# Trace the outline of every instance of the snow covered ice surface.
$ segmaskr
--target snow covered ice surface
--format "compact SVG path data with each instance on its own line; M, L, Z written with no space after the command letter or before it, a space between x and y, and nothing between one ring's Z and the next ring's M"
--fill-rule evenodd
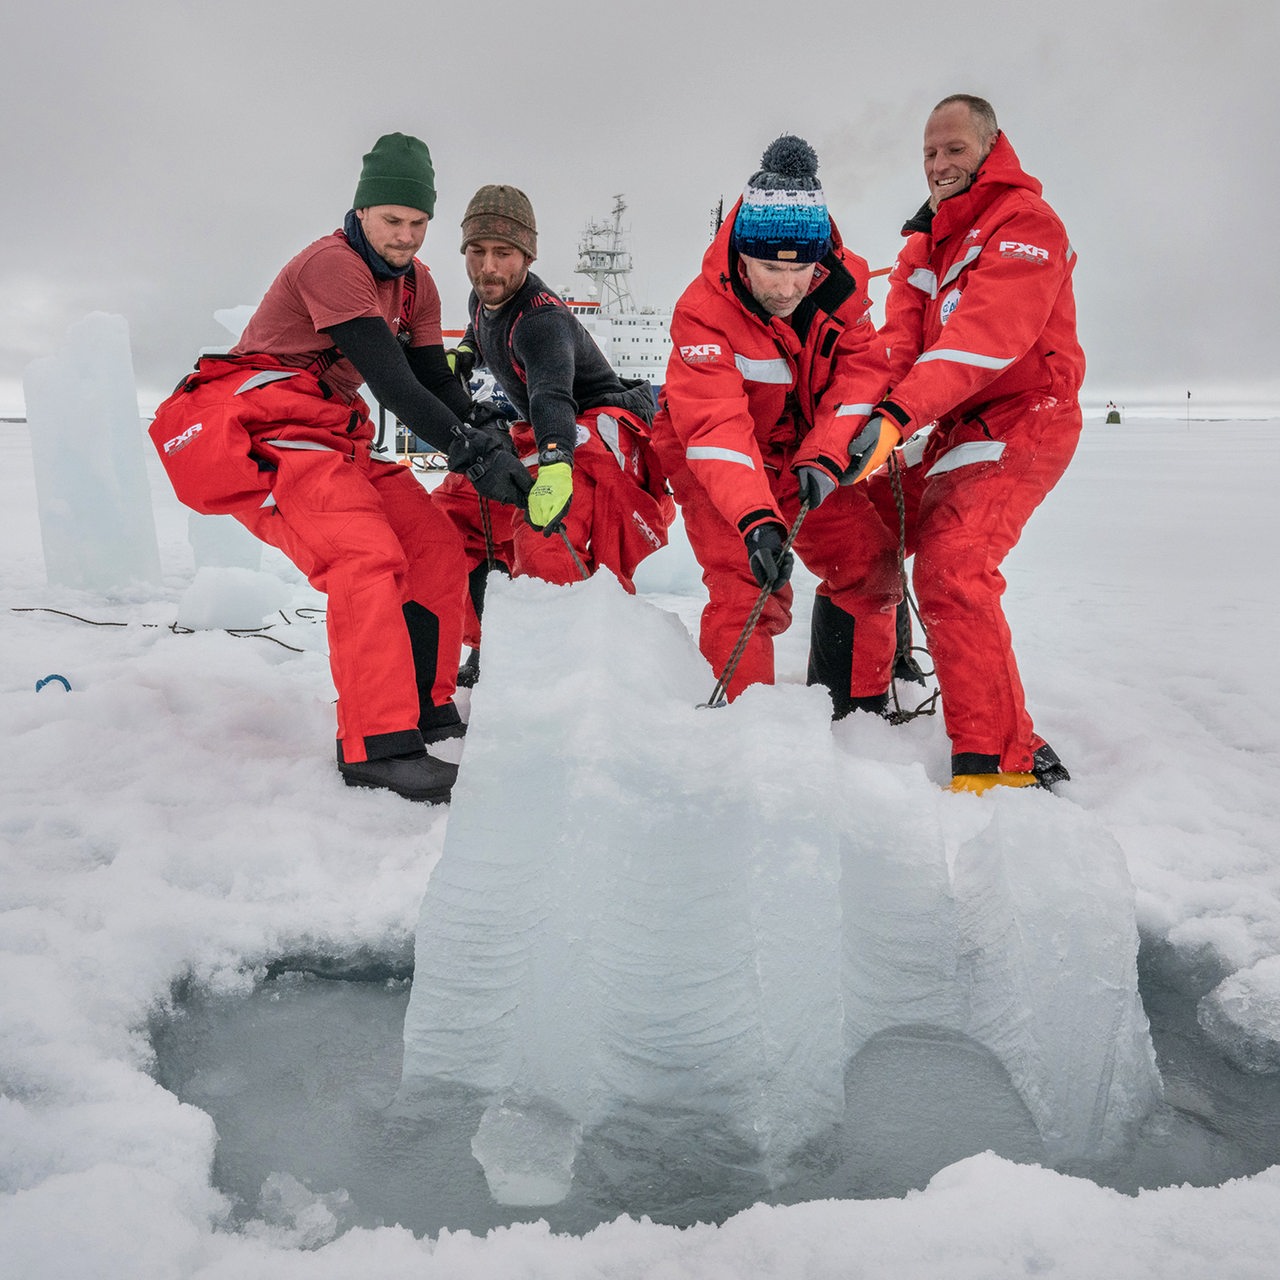
M533 1219L480 1236L454 1230L423 1240L394 1225L345 1231L342 1186L302 1185L283 1170L265 1179L254 1223L229 1231L229 1204L210 1179L218 1137L207 1115L157 1085L147 1026L178 983L228 995L261 987L267 965L293 955L405 959L429 882L444 865L448 813L344 788L332 765L332 706L322 628L300 620L319 600L270 552L261 565L288 587L290 606L266 637L169 630L195 572L187 518L148 459L163 581L104 589L47 582L28 429L0 425L0 495L6 512L0 714L6 740L0 869L0 1275L218 1280L534 1276L984 1277L1035 1272L1075 1277L1272 1277L1280 1244L1280 1171L1268 1168L1217 1186L1170 1185L1132 1195L993 1153L964 1156L906 1197L754 1206L723 1223L680 1230L621 1217L579 1237L556 1235ZM1119 429L1089 425L1077 459L1010 559L1008 608L1036 719L1076 776L1061 797L942 797L924 786L946 776L946 745L938 723L840 725L823 739L864 798L843 797L842 832L877 831L894 810L905 866L861 870L885 905L873 925L899 942L888 992L865 980L859 1010L841 944L852 1096L886 1097L882 1083L967 1057L980 1098L1016 1095L1026 1113L1001 1112L1010 1152L1045 1143L1032 1083L1061 1111L1030 1050L1011 1066L1002 1008L948 1009L937 982L950 963L997 966L1030 983L974 899L984 883L1039 930L1042 880L1024 881L1001 847L1026 847L1021 826L1050 811L1099 859L1102 901L1112 902L1114 839L1136 890L1137 922L1168 979L1225 1016L1213 1033L1258 1075L1276 1046L1274 957L1280 956L1280 701L1266 663L1276 619L1278 424L1137 417ZM788 708L771 729L790 744L804 666L804 591L797 624L781 643L778 697L698 716L770 720L769 706ZM641 592L691 624L701 589L681 545L652 562ZM876 1002L920 992L931 1035L899 1035ZM1103 985L1107 969L1082 964L1077 924L1063 921L1063 960L1079 983ZM953 955L907 945L951 927ZM867 1129L847 1137L849 1160L886 1140ZM539 762L527 759L510 785L523 804ZM976 1051L978 1025L1002 1035L988 1058ZM487 749L479 733L466 749L463 776ZM554 712L567 736L578 722L570 705ZM555 658L590 640L559 634ZM1048 1026L1018 1044L1057 1045ZM1125 1046L1123 1004L1116 1004L1118 1050ZM892 885L923 884L914 902ZM1094 1046L1073 1046L1095 1071ZM526 821L549 811L545 790Z

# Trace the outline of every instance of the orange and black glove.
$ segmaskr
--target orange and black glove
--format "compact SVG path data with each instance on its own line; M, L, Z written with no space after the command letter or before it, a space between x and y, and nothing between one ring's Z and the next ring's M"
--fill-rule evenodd
M868 477L884 463L891 452L901 441L901 434L896 425L881 416L873 416L849 445L848 450L851 461L841 477L841 485L850 485Z

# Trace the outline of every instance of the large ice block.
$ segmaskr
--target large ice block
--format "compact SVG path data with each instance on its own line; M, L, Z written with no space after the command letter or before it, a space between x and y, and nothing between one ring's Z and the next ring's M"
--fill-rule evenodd
M51 584L107 592L136 583L159 585L161 578L159 554L144 456L145 436L141 426L127 325L123 317L94 312L69 330L63 351L32 362L23 373L26 410L31 434L39 516L47 576Z
M837 1121L843 1108L839 965L838 845L827 781L833 760L825 693L799 688L757 691L726 710L698 709L716 681L677 619L629 596L603 575L568 589L524 580L498 584L486 606L483 678L475 690L464 763L454 794L445 849L428 885L418 929L414 984L405 1026L404 1083L449 1082L484 1091L509 1120L504 1127L491 1115L487 1131L512 1130L515 1111L560 1131L564 1118L586 1130L623 1110L727 1129L764 1168L783 1163L808 1138Z
M751 689L728 709L699 709L715 681L681 624L603 576L567 589L531 581L496 582L486 611L485 656L443 853L430 878L418 925L415 977L406 1019L402 1102L463 1094L481 1118L472 1147L495 1197L527 1205L559 1202L575 1186L576 1168L648 1166L636 1185L705 1158L708 1177L741 1177L772 1189L859 1158L898 1158L914 1172L884 1180L890 1189L983 1148L1064 1168L1114 1155L1158 1095L1159 1083L1137 987L1133 892L1118 845L1089 814L1044 792L951 796L916 766L890 766L850 747L894 730L869 720L864 734L832 733L826 692L794 686Z

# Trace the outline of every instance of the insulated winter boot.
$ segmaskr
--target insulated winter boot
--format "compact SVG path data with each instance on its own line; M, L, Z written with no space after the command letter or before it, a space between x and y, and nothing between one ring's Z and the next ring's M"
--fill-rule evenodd
M923 669L910 652L895 654L893 673L893 678L899 681L915 683L923 686L927 683Z
M833 709L832 720L839 721L854 711L863 711L888 718L888 693L855 697L849 694L853 657L855 619L827 597L818 594L814 600L811 622L811 637L806 684L825 686L831 696Z
M1040 787L1051 790L1057 784L1070 781L1071 776L1052 747L1045 743L1033 753L1033 772Z
M1021 788L1039 786L1035 773L1007 772L993 773L961 774L953 776L948 790L958 793L967 792L980 794L998 786Z
M455 705L451 701L438 707L426 707L420 711L419 728L425 743L430 744L464 736L466 732L466 727Z
M458 773L458 766L434 758L425 751L353 763L339 762L338 767L347 786L387 789L407 799L435 804L448 802Z
M833 697L833 721L839 721L855 711L862 711L888 719L890 715L888 693L864 697L854 697L846 695L842 697Z

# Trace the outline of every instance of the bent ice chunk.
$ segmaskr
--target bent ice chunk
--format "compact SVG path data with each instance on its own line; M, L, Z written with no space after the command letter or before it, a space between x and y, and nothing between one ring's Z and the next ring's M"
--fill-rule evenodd
M418 927L414 983L406 1020L402 1094L419 1093L431 1082L465 1085L491 1099L490 1120L475 1142L494 1194L540 1195L565 1184L563 1143L549 1143L544 1168L531 1167L527 1145L506 1161L495 1104L515 1116L556 1114L588 1131L620 1116L647 1116L659 1132L672 1116L727 1133L767 1170L781 1170L799 1146L836 1122L843 1110L838 849L829 781L834 758L826 693L802 688L753 689L728 711L697 709L715 680L678 620L627 594L602 575L568 589L526 580L496 583L485 613L485 673L473 697L466 758L454 795L444 852L429 881Z
M714 680L679 623L601 577L564 589L532 581L500 582L486 617L485 674L474 695L468 744L444 847L421 906L413 990L406 1018L402 1098L462 1096L482 1119L472 1147L495 1197L546 1205L577 1187L592 1195L667 1186L690 1200L707 1184L734 1181L750 1199L865 1162L863 1184L887 1193L920 1184L945 1163L987 1148L1066 1169L1112 1157L1159 1095L1159 1080L1137 987L1133 891L1119 846L1090 815L1045 793L1007 792L978 797L940 792L919 766L890 767L837 746L892 731L872 719L832 733L826 692L795 687L753 688L726 710L696 709Z
M854 1096L859 1053L875 1038L893 1029L917 1076L924 1061L934 1062L932 1089L944 1108L966 1117L990 1111L992 1132L1010 1135L1012 1158L1040 1159L1019 1135L1023 1107L1034 1123L1045 1162L1061 1169L1106 1160L1120 1151L1159 1096L1160 1081L1137 985L1137 936L1131 883L1119 844L1090 815L1044 793L999 793L978 797L918 793L910 781L867 761L853 762L861 793L871 799L845 851L842 893L844 906L846 1050L853 1062L848 1126L858 1127ZM976 1049L990 1054L1006 1074L1021 1102L1013 1103L996 1075L971 1073L965 1063ZM934 1041L928 1058L920 1052L920 1039Z
M1280 956L1269 956L1249 968L1232 974L1199 1001L1196 1015L1200 1026L1233 1065L1242 1071L1253 1074L1280 1073Z

